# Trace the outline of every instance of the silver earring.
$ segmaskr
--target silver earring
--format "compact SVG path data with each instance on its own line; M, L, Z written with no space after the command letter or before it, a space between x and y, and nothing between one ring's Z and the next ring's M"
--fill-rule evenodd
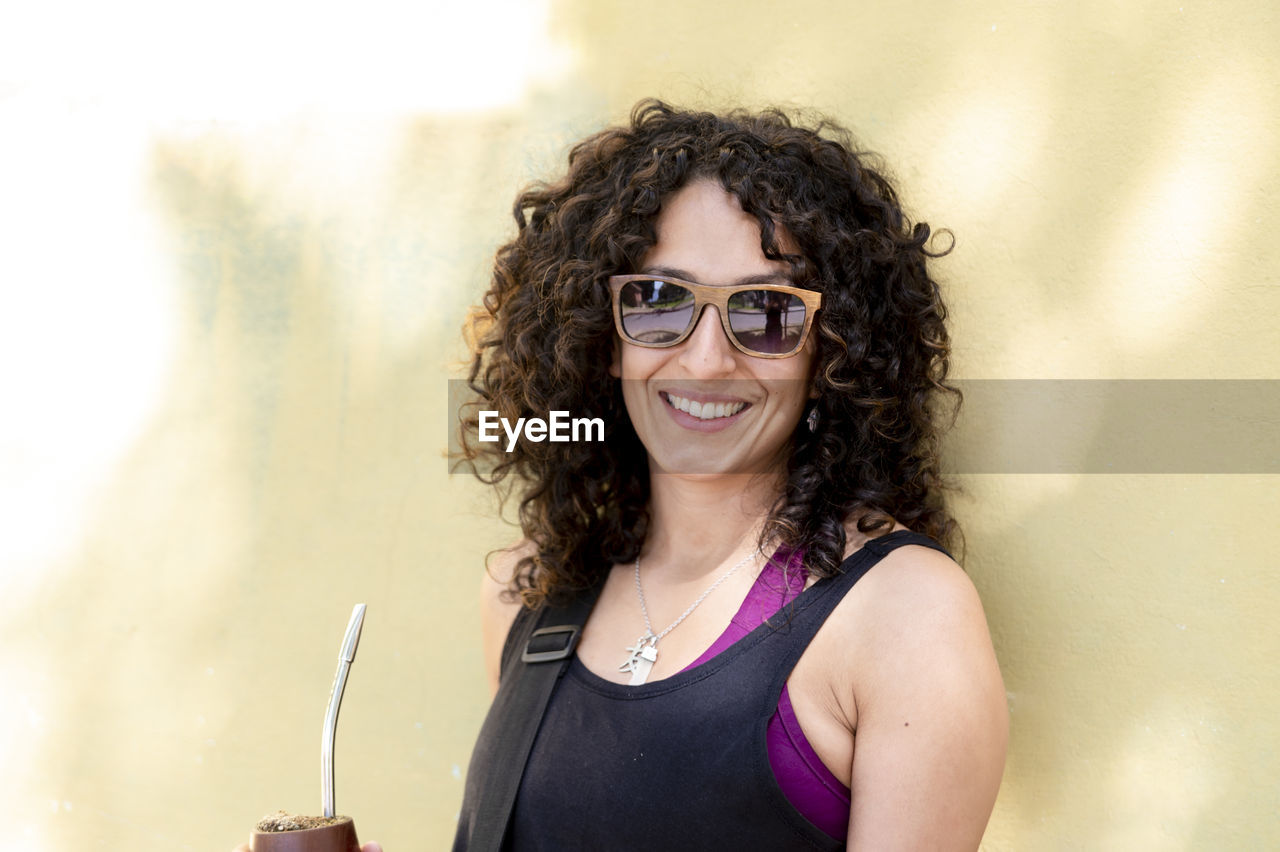
M819 422L819 413L816 403L810 410L806 421L808 429L812 433L816 432Z

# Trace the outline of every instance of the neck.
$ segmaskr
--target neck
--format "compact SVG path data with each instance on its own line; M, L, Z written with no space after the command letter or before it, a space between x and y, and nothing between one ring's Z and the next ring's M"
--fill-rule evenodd
M701 478L657 474L650 477L650 528L643 550L646 571L661 574L676 582L697 579L717 572L726 564L732 564L756 548L761 527L780 490L780 484L776 476L740 475Z

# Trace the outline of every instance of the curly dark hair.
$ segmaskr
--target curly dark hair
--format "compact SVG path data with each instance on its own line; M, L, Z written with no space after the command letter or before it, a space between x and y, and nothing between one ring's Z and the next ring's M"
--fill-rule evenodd
M856 149L848 132L827 119L799 127L782 111L713 113L681 110L656 100L643 100L633 109L629 126L606 129L573 146L564 178L530 186L514 202L517 235L497 251L491 285L469 328L474 352L468 379L478 401L462 423L463 455L492 465L482 480L519 494L519 521L537 551L519 561L513 587L530 607L593 585L612 564L636 558L649 528L647 455L628 418L619 384L608 372L616 342L607 276L634 271L656 240L655 220L665 198L694 179L714 179L759 221L764 255L790 263L796 284L821 291L814 380L820 427L812 434L802 423L793 434L783 490L765 522L762 537L804 549L806 569L820 577L836 573L846 546L845 522L852 517L863 535L884 535L895 521L950 545L959 533L944 505L938 439L961 402L959 391L946 383L950 345L939 287L929 274L926 261L951 250L931 251L929 226L910 223L875 157ZM520 443L510 455L473 441L478 409L497 410L502 418L545 417L554 409L603 417L607 431L604 443ZM798 254L780 251L778 228L784 228Z

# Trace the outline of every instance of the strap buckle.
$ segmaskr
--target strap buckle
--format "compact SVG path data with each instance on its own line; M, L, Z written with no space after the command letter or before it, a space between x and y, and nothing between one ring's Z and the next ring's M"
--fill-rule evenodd
M580 625L557 625L538 629L532 633L522 653L522 662L535 663L563 660L573 654L580 632ZM553 637L560 637L563 637L558 644ZM535 650L535 644L541 647Z

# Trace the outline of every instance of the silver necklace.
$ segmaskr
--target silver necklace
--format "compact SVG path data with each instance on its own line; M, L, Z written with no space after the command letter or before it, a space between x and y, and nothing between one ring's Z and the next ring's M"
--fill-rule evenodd
M757 548L723 574L696 599L676 620L659 633L655 634L652 627L640 581L640 559L638 555L635 561L634 574L636 588L646 628L646 634L637 639L633 646L627 647L628 659L619 667L619 671L632 673L629 685L644 684L657 658L657 642L669 633L691 614L698 605L713 591L733 574L761 553L761 549Z

